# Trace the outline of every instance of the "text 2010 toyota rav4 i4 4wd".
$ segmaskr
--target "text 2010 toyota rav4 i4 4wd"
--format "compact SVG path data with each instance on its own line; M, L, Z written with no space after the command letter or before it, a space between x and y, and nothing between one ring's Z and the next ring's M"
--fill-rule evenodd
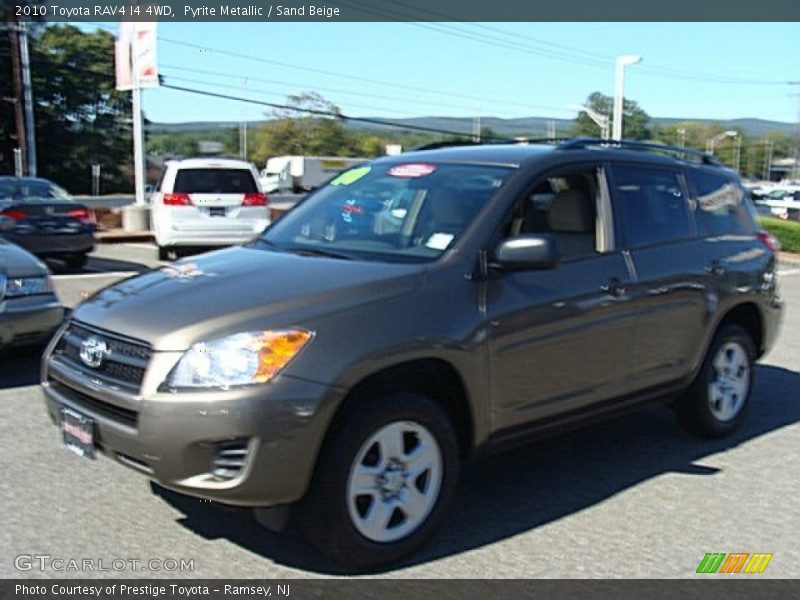
M78 307L45 352L42 382L52 420L61 426L66 444L88 456L97 450L178 492L230 505L261 508L291 506L313 542L342 561L362 566L395 560L415 550L430 536L452 499L460 463L482 448L531 436L654 399L670 400L686 428L705 436L722 436L743 423L753 383L754 362L773 344L780 318L774 239L757 228L750 202L735 174L702 155L643 144L574 140L559 144L507 144L441 147L382 159L345 172L314 193L249 245L213 252L146 273L104 289Z

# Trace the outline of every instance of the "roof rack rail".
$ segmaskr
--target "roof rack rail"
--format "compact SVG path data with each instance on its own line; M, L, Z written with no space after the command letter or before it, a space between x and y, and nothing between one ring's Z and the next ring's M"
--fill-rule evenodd
M570 141L574 139L561 137L553 138L531 138L520 137L516 138L503 138L499 139L495 138L487 139L483 139L479 141L473 140L454 140L434 142L413 148L414 151L425 150L431 150L450 147L469 146L486 145L495 144L499 145L504 144L510 145L519 144L557 144Z
M697 158L704 164L719 166L723 165L711 155L707 153L689 148L677 146L665 145L655 143L625 140L614 140L595 138L572 138L559 145L559 149L573 149L588 148L594 146L599 146L614 147L622 149L650 151Z

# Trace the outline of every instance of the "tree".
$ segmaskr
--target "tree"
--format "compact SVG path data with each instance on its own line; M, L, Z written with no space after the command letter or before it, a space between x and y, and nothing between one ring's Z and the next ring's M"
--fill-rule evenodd
M31 46L32 77L38 154L39 174L53 180L74 193L89 193L91 186L91 164L100 164L103 178L102 189L127 190L131 188L131 179L125 168L131 161L130 94L115 90L114 64L114 36L102 30L87 34L70 25L53 25L34 36Z
M646 140L651 138L652 134L650 123L651 117L634 101L625 99L623 105L623 138L635 140ZM613 99L598 92L594 92L588 96L584 105L611 118L613 111ZM581 112L577 117L572 131L574 135L600 137L600 129L585 112Z
M288 97L287 104L291 107L304 110L283 109L274 111L269 115L271 119L258 128L252 159L260 164L273 155L356 155L356 140L346 130L343 124L339 108L316 92L305 92L300 94ZM315 113L304 112L309 110Z

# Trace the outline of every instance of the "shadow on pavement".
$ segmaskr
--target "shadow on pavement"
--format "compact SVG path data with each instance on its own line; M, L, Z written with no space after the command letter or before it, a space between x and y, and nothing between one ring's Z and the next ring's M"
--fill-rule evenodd
M0 352L0 390L4 389L36 385L41 381L39 373L41 358L45 345L21 348L13 348Z
M707 457L800 421L800 404L796 400L796 391L800 386L800 373L775 366L760 366L748 421L738 432L722 440L699 440L684 434L670 410L655 406L594 426L478 460L465 468L449 515L430 543L408 561L383 570L412 565L456 554L502 540L580 511L651 478L667 473L682 473L706 477L715 475L719 469L696 463ZM230 511L153 486L155 492L185 515L179 523L206 539L225 538L252 552L289 567L329 574L342 574L346 572L309 546L293 527L282 534L273 534L258 526L248 512L234 509Z
M88 261L83 268L71 268L63 261L56 258L47 258L45 261L54 274L91 274L107 272L142 272L150 270L152 267L142 263L90 256Z

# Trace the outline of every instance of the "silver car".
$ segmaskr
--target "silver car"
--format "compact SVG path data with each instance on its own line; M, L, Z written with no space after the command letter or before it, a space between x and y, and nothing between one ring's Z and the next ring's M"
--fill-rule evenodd
M49 270L41 261L20 247L0 237L0 350L10 347L41 343L46 341L64 318L64 309L54 292ZM13 222L5 217L0 217L0 230L14 227Z

